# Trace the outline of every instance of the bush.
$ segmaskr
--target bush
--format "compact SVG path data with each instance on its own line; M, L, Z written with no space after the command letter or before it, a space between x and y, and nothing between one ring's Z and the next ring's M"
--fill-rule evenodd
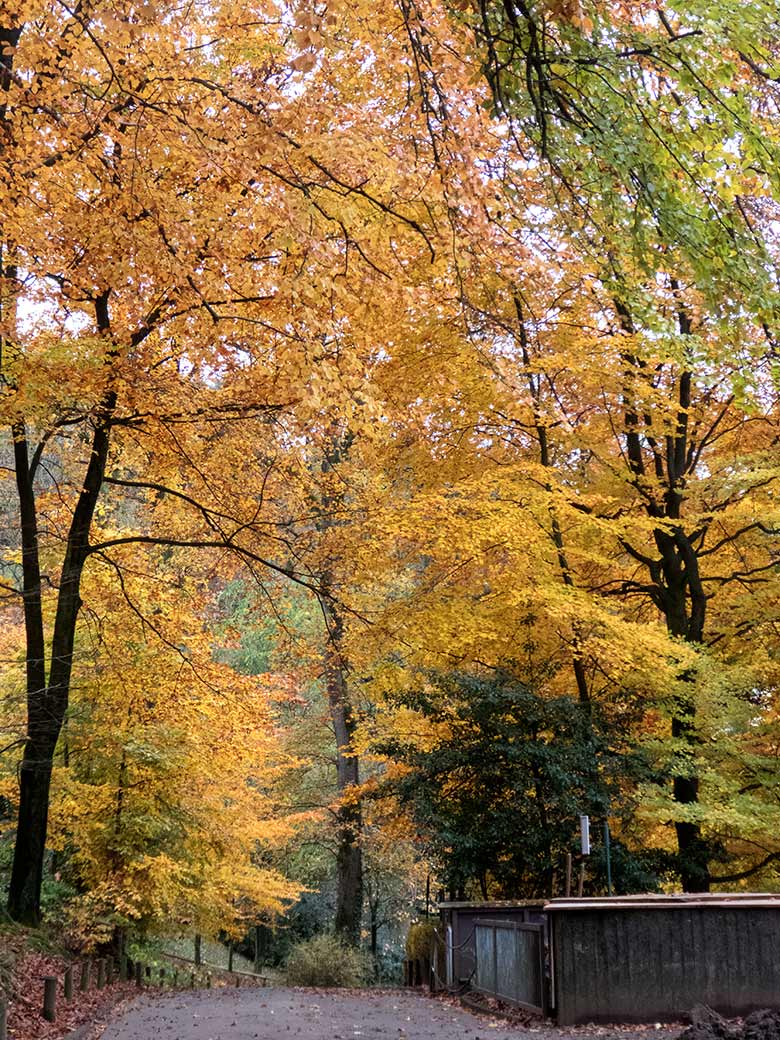
M407 957L411 960L422 960L431 958L432 947L436 933L436 922L432 921L414 922L410 927L406 942L406 949Z
M371 975L370 959L364 952L344 944L339 938L331 934L320 934L293 946L288 956L286 966L286 979L288 984L295 986L320 987L356 987L365 983Z

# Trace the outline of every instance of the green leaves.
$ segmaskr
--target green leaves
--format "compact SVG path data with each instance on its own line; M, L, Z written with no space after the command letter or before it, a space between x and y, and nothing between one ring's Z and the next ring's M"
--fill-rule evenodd
M596 822L619 814L627 799L626 783L647 770L641 758L616 746L599 711L566 697L542 698L506 671L489 674L431 674L423 687L398 699L436 727L436 736L428 749L396 740L383 748L407 767L394 785L402 802L408 807L451 888L458 889L475 882L501 897L527 897L551 894L554 872L562 867L567 852L574 852L579 814L590 814Z

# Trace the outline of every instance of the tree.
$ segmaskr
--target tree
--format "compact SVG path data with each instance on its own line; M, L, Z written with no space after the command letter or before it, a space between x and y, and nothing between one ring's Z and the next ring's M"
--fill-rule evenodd
M403 228L428 252L424 228L391 202L393 187L376 178L380 194L373 196L349 148L333 163L322 149L321 97L287 90L285 75L304 79L313 69L312 38L286 32L275 17L247 22L228 5L199 10L197 19L170 5L127 12L46 5L35 13L34 32L23 14L3 29L3 192L2 348L4 421L12 432L17 486L27 653L28 734L23 758L15 862L8 907L18 920L37 921L52 762L68 703L82 580L89 559L110 557L117 545L154 539L237 553L259 567L282 567L248 546L249 533L267 535L254 504L248 517L232 506L223 516L208 507L208 487L198 498L129 465L126 458L153 455L152 438L162 430L161 464L172 463L177 436L188 423L199 427L189 441L206 447L208 423L224 425L274 413L297 401L312 369L327 367L320 316L337 325L344 292L333 274L346 262L371 269L374 230L366 216ZM95 543L92 525L108 489L111 496L171 495L189 516L177 519L175 537L146 529ZM42 478L53 458L68 476L55 482L59 528L50 544L40 525ZM291 331L291 315L305 310L316 333ZM89 440L87 458L80 458L81 435Z
M427 734L422 745L397 739L380 746L398 764L392 784L402 802L407 804L429 854L440 866L444 883L454 893L478 883L483 899L549 897L556 894L566 853L572 851L580 814L588 814L596 821L619 817L631 807L631 784L646 768L639 757L621 748L605 720L571 698L543 699L507 672L484 675L452 674L430 676L423 686L403 697L402 704L416 713Z
M236 936L259 919L277 916L298 893L298 887L267 863L274 848L289 840L296 819L278 812L275 788L290 760L280 751L271 713L273 698L281 695L270 678L250 679L213 660L208 588L183 552L166 555L151 547L141 556L134 550L119 588L109 567L90 575L85 589L90 606L88 623L80 628L66 739L54 770L49 844L61 852L59 870L79 893L66 910L73 930L88 942L107 938L114 928L131 926L152 932L179 930L214 936L223 931Z
M777 413L774 375L777 247L766 217L768 201L777 190L777 137L767 118L777 95L771 69L776 56L766 36L778 15L772 6L758 1L737 20L730 9L683 3L652 10L618 2L520 4L515 8L489 2L451 10L453 19L472 36L463 52L483 71L490 88L494 114L503 121L503 141L486 162L496 190L484 207L493 228L481 250L487 283L465 282L472 323L510 394L493 421L481 420L495 439L522 445L524 455L534 431L549 497L549 528L565 584L617 596L630 607L646 596L674 641L716 645L726 636L710 628L714 600L729 600L728 585L759 585L773 568L774 506L757 505L741 523L730 515L776 479L765 455ZM711 850L705 837L695 762L699 738L686 665L674 685L670 726L677 753L675 824L684 889L707 888ZM612 580L595 558L592 546L612 522L616 547L630 558L624 578ZM581 697L588 690L585 671L604 666L585 649L587 626L572 623L571 651ZM730 474L727 443L740 453L739 490L720 495L711 469ZM725 568L714 566L713 556L730 545L735 555ZM745 452L747 430L757 431L756 451ZM647 519L626 536L625 516ZM589 534L581 539L574 533L576 513ZM590 511L601 526L588 528L582 514ZM747 389L744 372L754 368L757 382ZM570 507L568 532L561 528L565 509ZM723 448L723 470L713 461ZM437 31L433 14L426 28Z

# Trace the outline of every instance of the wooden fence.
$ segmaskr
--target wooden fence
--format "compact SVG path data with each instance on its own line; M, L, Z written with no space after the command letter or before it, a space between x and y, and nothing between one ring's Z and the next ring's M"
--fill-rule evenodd
M209 971L191 970L191 963L183 958L170 958L184 963L179 967L155 967L143 961L122 957L118 963L111 957L87 958L69 965L61 975L42 977L43 991L41 1012L46 1022L56 1022L58 1002L62 999L67 1005L92 989L103 989L118 981L125 982L133 981L138 988L150 987L178 989L195 988L197 982L210 989L214 975L228 976L237 988L247 979L265 986L268 977L243 971L231 971L210 965L204 965ZM8 1004L0 997L0 1040L7 1040Z

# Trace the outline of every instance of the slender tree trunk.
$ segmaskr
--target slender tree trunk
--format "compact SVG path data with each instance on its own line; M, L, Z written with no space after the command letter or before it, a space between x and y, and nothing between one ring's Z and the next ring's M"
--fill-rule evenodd
M514 296L516 314L518 319L519 338L524 365L526 369L528 386L533 404L534 423L539 449L540 464L546 469L552 469L552 460L550 455L548 431L543 417L540 380L531 370L530 344L526 327L522 302L519 296ZM590 690L582 651L582 634L580 625L575 622L572 627L573 632L572 665L579 701L586 706L590 704ZM551 525L551 535L555 550L562 581L569 588L575 588L574 578L569 562L563 534L557 512L551 502L549 509ZM552 496L553 484L547 483L546 489Z
M14 426L14 448L22 543L23 588L27 658L27 734L20 774L20 796L16 839L8 900L8 913L17 921L36 926L40 920L40 896L48 821L50 784L55 751L68 706L77 620L81 604L80 589L84 567L89 554L89 532L103 481L108 453L112 420L116 406L116 393L109 389L94 416L90 458L70 524L56 604L48 682L45 669L45 643L41 596L40 548L37 525L34 482L39 454L29 458L26 429L21 421ZM97 329L106 336L109 330L108 292L96 300Z
M22 576L26 647L27 731L23 758L19 769L20 797L16 839L8 905L10 915L21 922L34 925L40 920L39 897L42 879L52 763L57 736L57 729L46 681L45 644L41 594L41 580L36 502L24 423L20 421L13 426L15 471L20 513L20 528L22 547ZM43 831L35 825L35 820L43 822Z
M336 824L337 828L335 932L349 943L358 946L360 939L364 893L362 850L362 810L358 794L359 776L359 760L352 746L355 722L347 681L347 665L342 652L343 620L332 598L333 585L332 574L326 568L321 576L321 607L326 628L324 667L327 695L336 744L337 785L339 800ZM343 490L332 490L329 478L348 450L352 439L349 432L340 432L334 425L331 441L322 461L323 489L318 529L322 535L335 525L333 508L342 500Z
M363 902L362 829L362 811L357 792L359 781L359 760L352 747L355 724L346 681L345 668L340 649L342 630L341 619L330 603L324 603L323 607L329 631L325 650L325 673L330 713L336 740L337 785L340 799L337 815L337 845L336 866L337 878L335 931L351 944L358 945L360 938Z

